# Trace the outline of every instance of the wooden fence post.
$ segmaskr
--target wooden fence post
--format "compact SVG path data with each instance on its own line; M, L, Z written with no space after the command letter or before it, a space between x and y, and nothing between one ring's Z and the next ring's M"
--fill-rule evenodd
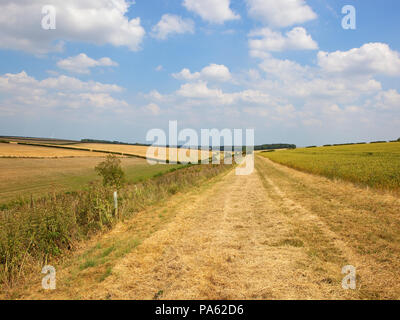
M115 191L114 194L114 202L115 216L117 216L118 212L118 198L117 191Z

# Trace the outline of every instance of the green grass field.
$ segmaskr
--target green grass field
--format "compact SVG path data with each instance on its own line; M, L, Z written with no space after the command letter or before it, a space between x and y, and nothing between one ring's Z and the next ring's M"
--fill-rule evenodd
M0 159L0 204L4 204L20 198L35 197L39 197L49 193L67 191L75 191L86 189L91 181L101 181L100 177L95 173L94 167L104 159L100 157L98 158L76 158L54 159L23 159L19 158L11 159ZM135 182L142 181L173 169L182 167L182 165L149 165L145 160L132 158L123 158L122 164L128 182Z
M382 143L353 145L309 148L301 148L293 150L284 150L272 152L264 152L259 154L278 163L300 170L325 176L333 179L338 178L358 184L364 185L379 189L400 191L400 142L394 142L392 143Z

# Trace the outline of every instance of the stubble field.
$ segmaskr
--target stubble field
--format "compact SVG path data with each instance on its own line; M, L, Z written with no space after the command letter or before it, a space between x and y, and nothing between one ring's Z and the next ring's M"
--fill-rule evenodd
M94 157L105 156L106 154L99 153L95 153L88 151L77 150L38 146L15 144L17 143L0 143L0 158L55 158L78 157Z

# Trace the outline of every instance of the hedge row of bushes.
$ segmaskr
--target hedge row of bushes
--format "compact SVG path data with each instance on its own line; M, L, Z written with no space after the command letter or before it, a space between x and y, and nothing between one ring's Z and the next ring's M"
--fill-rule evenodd
M357 143L351 143L333 144L326 144L322 146L324 147L340 146L355 145L367 144L367 142L359 142ZM372 144L382 143L395 142L400 142L400 138L396 140L386 141L374 141L368 143ZM309 146L305 148L315 148L318 146Z

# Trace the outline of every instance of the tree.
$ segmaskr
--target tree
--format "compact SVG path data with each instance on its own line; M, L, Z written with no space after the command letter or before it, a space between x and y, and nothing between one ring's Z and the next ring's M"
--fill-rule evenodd
M113 186L117 188L121 188L125 182L125 174L122 168L121 164L121 160L114 155L109 154L106 159L95 167L95 171L103 178L103 186Z
M397 141L400 142L400 138L398 138Z

